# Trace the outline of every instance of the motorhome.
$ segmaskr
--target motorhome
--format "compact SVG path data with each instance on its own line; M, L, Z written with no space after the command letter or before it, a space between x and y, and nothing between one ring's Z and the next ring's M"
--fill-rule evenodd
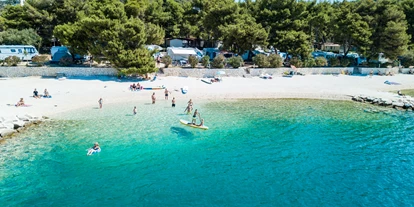
M4 60L6 58L10 56L16 56L20 58L22 60L30 60L35 56L39 55L39 54L35 47L31 45L0 45L0 60Z
M196 56L200 61L202 57L201 51L200 51L196 48L190 48L174 47L171 47L167 48L167 54L175 61L184 60L188 60L189 55L193 55Z

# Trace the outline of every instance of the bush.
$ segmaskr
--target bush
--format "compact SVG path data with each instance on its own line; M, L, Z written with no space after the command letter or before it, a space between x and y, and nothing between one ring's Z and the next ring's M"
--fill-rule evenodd
M234 68L238 68L243 65L243 61L242 57L238 56L234 56L232 57L227 59L228 64L232 66Z
M401 63L405 68L409 68L410 66L414 66L414 50L410 50L408 51L404 54L402 55L401 59Z
M172 62L172 58L168 55L167 55L162 58L162 62L165 64L165 68L168 68L169 64L170 66Z
M340 65L344 67L347 67L350 63L350 61L346 58L342 58L340 62Z
M271 54L267 57L270 67L274 68L278 68L282 66L283 64L283 60L281 56L277 54Z
M199 62L197 57L193 55L191 55L188 57L188 61L191 66L191 68L195 68L197 66L198 62Z
M15 56L10 56L4 59L6 60L4 60L7 64L9 66L17 66L17 64L21 62L21 59L19 57Z
M212 66L214 68L224 68L225 59L224 55L221 54L217 56L213 59Z
M293 57L290 61L290 65L292 65L296 67L297 68L303 67L301 66L303 65L301 60L299 58L295 57Z
M32 59L32 62L36 64L36 65L40 67L40 66L44 66L46 62L47 62L49 61L49 57L45 55L36 55L38 56L34 56Z
M308 58L303 61L303 66L306 67L315 67L316 65L315 59L313 58Z
M325 66L329 65L328 64L327 59L323 57L317 57L315 60L315 65L320 67Z
M201 60L203 66L207 68L210 63L210 57L206 55L207 56L204 56Z
M338 58L333 58L335 57L329 59L329 63L331 67L335 67L340 65L340 62Z
M68 55L66 55L62 57L59 61L59 65L62 66L69 66L73 64L73 60L72 56Z
M260 68L267 68L271 65L270 64L266 55L260 54L259 54L255 56L254 55L253 60L254 64L258 66Z

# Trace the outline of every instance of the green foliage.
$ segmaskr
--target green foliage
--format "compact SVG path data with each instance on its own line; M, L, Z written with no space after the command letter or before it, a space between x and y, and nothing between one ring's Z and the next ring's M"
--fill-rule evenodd
M73 60L72 56L68 55L63 56L59 61L59 65L61 66L65 66L64 67L70 66L74 63Z
M224 55L220 54L218 55L213 59L212 63L211 63L213 68L224 68L225 63L225 59Z
M203 58L201 60L202 65L206 68L207 68L210 63L210 57L206 55L207 56L203 56Z
M335 37L341 44L344 48L345 57L353 46L357 46L362 54L369 50L369 47L372 43L371 39L372 33L369 24L364 20L362 16L355 12L355 5L349 2L345 1L339 4L338 14L336 18L335 31Z
M231 48L240 54L247 50L252 50L255 45L266 46L267 44L267 40L268 36L267 32L261 25L256 23L254 18L246 14L238 16L233 24L228 25L224 26L220 26L223 34L223 42L225 48Z
M328 64L328 62L326 58L322 57L319 57L315 58L315 65L320 67L325 66L329 65Z
M343 67L345 67L349 66L350 62L348 58L342 58L340 61L340 65Z
M65 45L71 45L71 53L82 54L90 54L96 57L103 56L107 59L117 68L129 74L132 73L145 74L156 70L155 63L152 57L152 53L143 47L145 43L160 41L158 36L149 35L153 39L149 39L146 33L146 28L157 28L152 25L147 25L139 19L135 18L128 18L123 5L119 0L92 0L88 2L88 6L79 17L77 21L73 23L69 23L55 27L54 32L55 36Z
M333 58L329 58L329 64L331 67L335 67L340 65L340 62L338 58L332 57Z
M298 68L302 67L303 63L302 62L299 58L295 57L294 57L289 61L290 63L290 65L292 65L296 67L297 68Z
M169 64L170 66L172 62L172 58L168 55L167 55L162 58L162 62L165 64L165 68L168 68Z
M409 66L414 66L414 51L412 50L407 51L402 57L401 60L401 65L405 67L406 68L411 67Z
M117 56L116 54L116 60L113 64L124 67L120 70L125 74L136 74L145 75L145 76L149 73L157 72L159 68L156 68L156 65L151 53L148 49L144 48L136 48L138 49L130 50L125 50L121 51Z
M21 62L21 59L19 57L15 56L8 56L10 57L6 57L4 61L5 61L8 66L17 66L17 64Z
M151 44L160 45L164 43L164 39L165 33L164 29L157 25L151 23L147 23L145 24L146 34L146 44L151 45Z
M303 61L303 66L306 67L314 67L316 66L316 62L314 58L308 58Z
M267 57L269 64L269 66L272 68L278 68L282 66L283 64L283 60L281 56L277 54L271 54Z
M267 68L271 65L270 64L266 55L262 54L259 54L255 56L254 55L253 60L254 64L258 66L260 68Z
M49 60L49 56L45 55L39 55L35 56L32 58L32 62L36 64L36 65L40 67L40 66L44 66L46 62L47 63Z
M196 56L192 55L191 54L188 58L188 61L192 68L195 68L198 64L199 61L198 60Z
M0 44L9 45L30 45L39 46L42 40L40 36L32 29L25 29L21 30L13 29L9 29L2 32L0 32Z
M238 56L234 56L232 57L231 57L227 59L227 63L232 67L234 68L238 68L243 65L243 61L242 57Z

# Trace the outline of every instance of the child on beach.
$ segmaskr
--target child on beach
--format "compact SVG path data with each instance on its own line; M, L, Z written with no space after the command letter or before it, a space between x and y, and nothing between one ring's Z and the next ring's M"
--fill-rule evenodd
M19 103L18 101L16 105L15 106L17 107L26 105L25 104L23 98L20 98Z
M98 102L99 104L99 108L102 109L103 99L101 97Z
M173 97L172 102L172 107L175 107L175 97Z

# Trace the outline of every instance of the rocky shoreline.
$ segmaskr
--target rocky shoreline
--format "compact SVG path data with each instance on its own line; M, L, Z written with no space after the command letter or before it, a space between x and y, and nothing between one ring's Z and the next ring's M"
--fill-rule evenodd
M414 111L414 98L413 98L409 96L399 96L398 98L390 99L382 98L378 98L370 96L358 95L360 96L352 96L352 100L358 102L369 103L374 105L383 106L385 107L399 109L399 110Z
M13 117L8 118L0 117L0 140L13 136L16 133L22 132L31 126L40 124L40 123L45 120L49 118L44 116L43 117L39 117L26 114L27 115L20 116L22 115L17 115Z

